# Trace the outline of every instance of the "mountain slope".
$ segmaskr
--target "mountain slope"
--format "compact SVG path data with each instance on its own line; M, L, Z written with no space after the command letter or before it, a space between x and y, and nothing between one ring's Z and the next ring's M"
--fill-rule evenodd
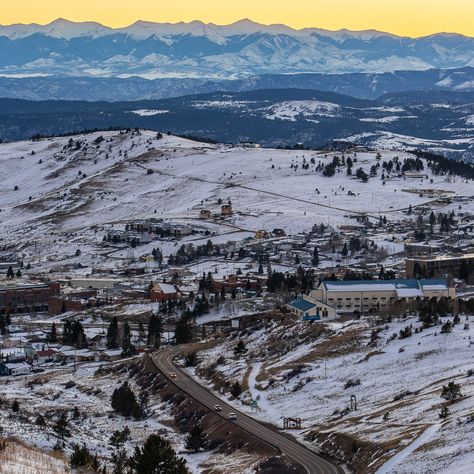
M374 31L328 31L315 28L295 30L283 25L262 25L246 20L225 26L197 22L172 24L138 22L126 28L114 29L94 23L75 23L60 19L48 25L13 25L0 27L0 74L26 76L43 75L106 76L124 77L137 76L148 78L172 76L211 77L241 76L247 74L316 72L327 73L360 72L381 72L399 70L420 70L474 66L474 39L456 34L439 34L415 39Z

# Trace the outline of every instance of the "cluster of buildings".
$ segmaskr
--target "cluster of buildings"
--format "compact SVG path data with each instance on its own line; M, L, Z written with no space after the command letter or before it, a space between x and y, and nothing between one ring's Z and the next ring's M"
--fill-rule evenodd
M22 347L14 347L7 349L0 349L0 377L5 376L14 376L25 375L34 372L40 372L49 367L59 366L66 363L103 362L112 362L123 358L121 349L105 349L105 332L92 339L93 344L90 348L78 349L65 345L42 342L28 342ZM143 341L143 350L147 349L146 348Z
M158 238L165 238L180 239L194 234L198 231L191 226L179 223L168 222L161 219L149 219L145 220L139 220L130 222L126 224L124 229L112 229L108 231L104 237L104 242L119 244L125 244L133 247L147 244Z
M343 281L324 281L308 295L301 296L289 304L289 309L295 314L304 319L321 320L330 320L349 315L357 315L372 314L376 312L384 312L397 302L407 302L419 299L444 298L455 298L457 292L448 279L429 279L425 280L409 279L394 279L392 280L365 280Z

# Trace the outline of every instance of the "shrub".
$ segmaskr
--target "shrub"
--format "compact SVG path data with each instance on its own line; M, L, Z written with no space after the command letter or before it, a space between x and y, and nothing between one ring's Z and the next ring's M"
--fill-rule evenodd
M361 380L359 379L351 379L347 380L344 386L344 389L347 389L351 387L357 386L361 384Z
M448 401L453 402L462 397L461 386L452 381L450 381L447 385L443 385L441 395L441 397Z
M412 336L412 327L410 326L406 326L405 328L400 330L399 333L399 339L404 339Z

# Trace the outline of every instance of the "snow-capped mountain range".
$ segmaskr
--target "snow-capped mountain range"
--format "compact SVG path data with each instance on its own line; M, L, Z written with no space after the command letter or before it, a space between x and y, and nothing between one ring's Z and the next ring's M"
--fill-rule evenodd
M199 22L167 24L139 21L128 27L115 29L92 22L77 23L59 19L47 25L18 25L0 26L0 75L14 77L53 75L69 76L120 77L140 76L148 79L162 77L196 77L219 78L240 77L248 74L312 72L323 73L376 72L474 66L474 38L453 34L442 33L420 38L402 37L373 30L363 31L330 31L314 28L296 30L284 25L263 25L247 20L224 26Z

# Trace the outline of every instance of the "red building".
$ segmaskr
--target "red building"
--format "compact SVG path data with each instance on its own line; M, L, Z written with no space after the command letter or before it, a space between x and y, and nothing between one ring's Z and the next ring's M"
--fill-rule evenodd
M9 282L0 287L0 311L5 312L15 312L41 310L46 310L48 307L48 303L51 298L59 295L60 286L58 282L50 283L19 283Z
M160 302L173 300L177 300L179 293L176 287L173 285L165 283L156 283L150 291L150 298L152 302Z

